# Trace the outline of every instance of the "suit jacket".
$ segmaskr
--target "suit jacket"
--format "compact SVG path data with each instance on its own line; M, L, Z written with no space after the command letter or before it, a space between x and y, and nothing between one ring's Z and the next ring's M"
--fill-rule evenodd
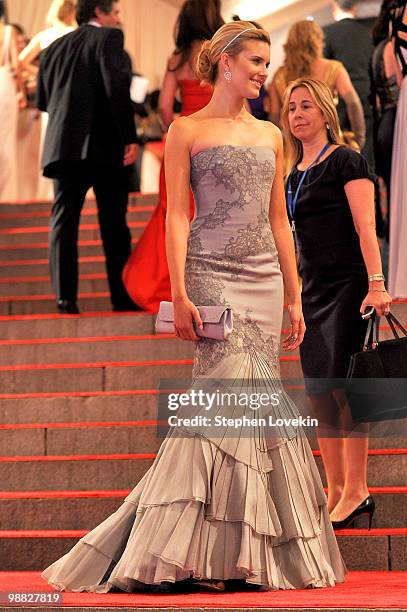
M352 82L360 98L365 114L371 114L369 105L370 83L370 64L373 48L368 25L364 25L364 20L359 21L355 19L346 18L323 28L325 39L325 50L324 54L326 58L339 60L343 63L349 74Z
M45 140L42 164L45 176L55 177L68 166L76 162L87 160L97 163L121 164L126 144L137 142L134 120L130 96L130 78L128 60L123 48L124 37L121 30L103 27L99 28L87 24L57 40L41 54L38 88L38 109L50 113Z

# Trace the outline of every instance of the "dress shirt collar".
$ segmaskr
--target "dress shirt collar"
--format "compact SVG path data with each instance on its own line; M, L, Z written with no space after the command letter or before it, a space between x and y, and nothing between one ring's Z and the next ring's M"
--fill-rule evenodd
M94 19L93 19L89 21L88 24L89 25L96 27L102 27L102 26L99 22Z
M353 13L345 11L338 11L335 16L335 21L340 21L344 19L354 19L355 17Z

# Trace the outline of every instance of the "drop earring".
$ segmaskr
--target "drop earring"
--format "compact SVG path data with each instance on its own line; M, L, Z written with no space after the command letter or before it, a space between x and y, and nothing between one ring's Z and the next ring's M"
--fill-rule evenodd
M335 137L330 125L327 122L326 124L326 128L328 133L328 137L331 142L334 143L336 142Z
M229 83L232 79L232 72L231 74L230 69L226 69L224 73L224 77Z

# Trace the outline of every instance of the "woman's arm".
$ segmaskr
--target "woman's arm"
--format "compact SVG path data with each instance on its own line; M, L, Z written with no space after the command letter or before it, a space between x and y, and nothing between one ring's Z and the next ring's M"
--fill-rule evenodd
M391 53L394 59L395 63L395 70L397 81L398 86L401 87L403 79L403 77L400 65L397 59L397 57L395 47L395 38L393 38L391 44Z
M360 245L368 276L369 275L378 274L382 274L382 265L376 233L375 226L374 185L369 179L364 178L350 181L345 184L345 192L348 200L356 231L359 237ZM375 281L369 283L369 291L360 308L360 312L363 313L369 305L374 307L378 315L382 315L392 302L391 298L385 289L383 281Z
M305 331L305 325L302 313L301 299L292 232L287 216L283 176L283 145L280 131L273 128L275 134L274 143L277 139L276 172L270 196L269 219L271 228L277 248L279 260L284 282L284 286L288 301L289 312L291 321L291 334L283 345L286 350L293 350L299 346L303 339Z
M166 180L167 198L166 231L166 249L171 285L171 290L174 307L174 325L177 335L186 340L198 340L193 328L192 319L200 326L202 325L198 310L188 297L185 286L185 267L187 251L187 244L190 228L190 192L189 188L190 180L190 142L192 135L188 125L188 118L178 118L171 124L166 142L164 155Z
M33 37L33 38L30 42L20 53L18 58L22 69L26 70L32 74L37 75L38 73L38 67L34 63L39 56L41 52L40 33Z
M175 95L178 88L178 84L175 72L170 70L173 66L174 63L172 55L168 62L167 70L161 88L159 99L159 111L165 130L169 130L168 129L173 120L174 116L173 110Z
M366 128L363 110L360 99L354 87L353 86L347 71L342 65L338 71L335 86L339 94L344 100L352 131L353 131L358 144L361 150L365 144L366 136Z
M394 51L393 45L390 39L386 44L383 51L383 60L385 76L390 79L394 74L399 82L399 75L402 76Z

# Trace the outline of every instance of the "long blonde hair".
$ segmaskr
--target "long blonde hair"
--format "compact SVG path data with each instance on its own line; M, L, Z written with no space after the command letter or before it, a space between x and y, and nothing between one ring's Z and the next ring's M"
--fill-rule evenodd
M296 89L302 87L306 88L312 97L315 103L323 114L324 120L327 125L327 137L330 142L338 144L344 144L334 100L331 92L328 86L322 81L310 78L299 78L289 84L285 92L281 116L281 123L284 135L286 170L286 175L301 161L303 154L303 147L301 141L293 135L290 129L288 117L289 111L289 103L292 92Z
M324 37L322 29L313 21L309 20L304 20L293 24L288 33L287 40L283 47L285 51L285 58L283 66L286 82L305 76L310 75L312 62L318 57Z
M249 40L256 40L264 42L270 45L270 38L268 32L260 28L255 27L252 22L244 21L234 21L223 25L216 31L211 40L205 41L202 46L197 63L197 76L203 81L213 85L217 79L218 73L218 65L223 48L229 56L234 57L240 53L244 48L245 42Z
M52 26L58 23L63 23L67 25L72 25L76 24L75 16L76 8L76 0L53 0L49 10L46 18L46 22L48 26Z

